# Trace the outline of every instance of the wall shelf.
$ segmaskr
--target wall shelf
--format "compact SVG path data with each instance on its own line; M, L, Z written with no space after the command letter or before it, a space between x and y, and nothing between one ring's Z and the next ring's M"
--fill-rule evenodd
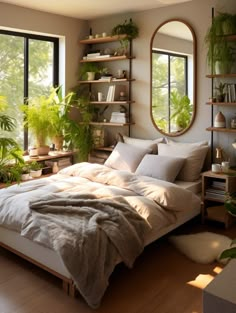
M231 128L227 128L213 127L209 127L205 129L208 131L210 131L219 132L236 133L236 129Z

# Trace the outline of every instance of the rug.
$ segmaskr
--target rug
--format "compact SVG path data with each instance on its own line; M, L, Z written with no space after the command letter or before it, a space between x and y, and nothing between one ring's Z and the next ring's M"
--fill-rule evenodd
M215 233L209 232L202 232L200 233L184 235L172 236L169 237L169 241L182 253L190 259L195 262L204 264L208 264L214 262L215 260L223 264L226 264L228 260L226 259L219 259L219 257L224 250L230 248L231 246L232 239L226 236Z

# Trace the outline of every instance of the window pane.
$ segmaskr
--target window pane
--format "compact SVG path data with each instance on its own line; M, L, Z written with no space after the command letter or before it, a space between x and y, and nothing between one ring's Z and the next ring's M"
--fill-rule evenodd
M152 83L152 110L153 118L158 127L164 131L168 132L169 124L168 95L168 55L156 53L153 53L153 69L152 78L153 76Z
M22 113L19 109L19 104L23 104L24 94L24 39L20 37L0 34L0 95L6 96L9 107L8 111L6 113L15 118L17 122L16 129L12 133L5 132L4 136L12 137L14 139L23 147L24 130L23 129L23 117Z
M50 90L53 86L53 52L54 46L52 42L49 42L40 40L30 39L29 42L29 64L28 85L29 83L28 95L29 99L33 97L44 95L49 96ZM29 130L28 137L28 145L31 146L36 144L34 139L32 135Z
M28 76L29 84L29 98L34 97L40 95L49 95L50 89L53 85L53 49L54 47L52 42L30 39L29 42L29 78Z

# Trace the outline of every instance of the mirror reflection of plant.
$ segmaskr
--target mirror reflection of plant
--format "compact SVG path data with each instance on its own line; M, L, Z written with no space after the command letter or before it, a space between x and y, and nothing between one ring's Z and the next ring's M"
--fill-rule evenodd
M20 148L18 144L14 139L7 137L7 133L9 133L13 131L15 127L15 119L3 113L7 110L8 105L4 96L0 96L0 182L6 183L10 183L14 181L20 182L20 175L14 167L13 164L20 164L24 163L23 156L22 158L23 152L21 148Z
M193 107L188 96L184 95L185 96L181 96L177 91L172 91L170 96L171 110L172 114L171 115L171 120L174 120L176 125L181 129L185 129L190 124L191 120Z

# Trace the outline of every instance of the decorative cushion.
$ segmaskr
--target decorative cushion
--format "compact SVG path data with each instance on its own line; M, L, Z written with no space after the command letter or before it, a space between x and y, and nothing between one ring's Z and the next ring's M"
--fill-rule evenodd
M224 250L230 248L231 246L232 239L226 236L215 233L207 232L203 232L199 233L186 235L170 236L169 239L172 244L181 252L193 261L199 263L206 264L211 263L216 260L222 263L226 263L227 259L220 260L219 257Z
M159 143L164 141L164 138L160 138L153 140L148 139L144 139L134 138L123 135L122 138L124 143L125 143L136 146L138 147L151 149L153 154L157 154L157 150L158 144Z
M184 163L185 159L183 158L177 158L168 156L152 155L145 155L135 172L135 174L147 176L170 182L174 182L175 179Z
M208 150L208 146L204 145L200 146L194 145L186 145L182 144L176 145L159 143L158 148L158 154L164 156L174 156L187 159L184 164L177 177L178 180L187 181L194 181L198 179L200 175L204 162Z
M119 170L127 170L125 171L135 172L135 171L145 154L149 153L151 151L148 149L142 148L127 144L126 143L118 142L111 154L108 158L104 164L105 165L112 168Z

